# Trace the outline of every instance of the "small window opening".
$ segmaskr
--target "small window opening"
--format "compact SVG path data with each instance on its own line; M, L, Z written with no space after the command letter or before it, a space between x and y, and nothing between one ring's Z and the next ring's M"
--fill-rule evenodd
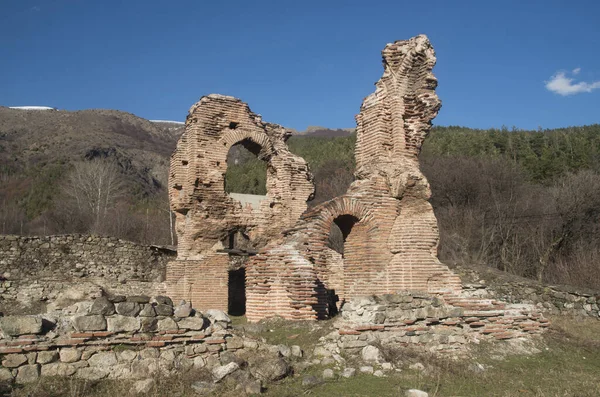
M229 124L229 128L231 129L235 129L237 128L239 123L235 122L230 122Z

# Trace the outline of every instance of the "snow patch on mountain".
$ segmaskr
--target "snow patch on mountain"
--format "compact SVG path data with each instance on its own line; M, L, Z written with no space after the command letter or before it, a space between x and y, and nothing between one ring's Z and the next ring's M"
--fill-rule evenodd
M150 122L157 123L165 123L174 124L185 125L185 122L178 121L162 120L149 120Z
M10 109L29 110L57 110L56 108L44 106L16 106L14 107L9 107Z

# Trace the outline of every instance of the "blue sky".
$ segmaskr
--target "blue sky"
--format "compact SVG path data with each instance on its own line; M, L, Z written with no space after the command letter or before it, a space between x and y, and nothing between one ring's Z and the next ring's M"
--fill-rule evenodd
M204 94L219 93L239 97L266 120L301 130L312 124L336 128L352 127L362 99L374 90L373 84L381 75L380 51L386 43L426 33L437 51L438 63L434 71L439 81L438 94L444 105L434 124L486 128L490 127L547 128L600 123L600 1L393 1L286 1L129 0L115 1L39 0L0 0L0 106L45 105L64 109L109 108L127 111L148 119L184 120L190 106Z

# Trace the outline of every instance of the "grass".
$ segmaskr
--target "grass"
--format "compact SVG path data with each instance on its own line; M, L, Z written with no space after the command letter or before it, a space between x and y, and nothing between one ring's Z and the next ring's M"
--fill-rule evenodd
M498 352L500 345L487 345L476 348L469 359L455 361L422 355L421 360L427 371L414 371L405 369L386 378L379 378L368 375L362 375L347 379L339 379L314 386L308 389L301 386L301 377L291 378L272 387L265 395L272 396L296 396L301 394L313 396L398 396L408 389L414 388L427 391L431 397L452 396L496 396L500 397L525 396L582 396L600 396L600 383L597 378L600 373L600 321L591 319L577 319L561 317L553 319L553 324L549 332L537 344L541 349L540 353L531 355L517 354L499 358ZM481 372L470 369L475 362L481 364L487 369ZM412 351L409 358L414 362L415 356Z
M541 352L534 354L507 354L507 345L497 344L483 344L473 349L470 357L458 360L447 359L401 350L389 355L399 362L405 363L418 361L424 364L426 371L410 370L403 364L401 372L391 372L388 377L378 378L371 375L358 375L348 379L340 378L310 386L302 386L302 379L309 374L320 378L323 367L313 366L275 384L270 384L265 396L346 396L350 397L369 396L400 396L410 387L426 391L433 397L461 396L522 397L572 397L600 396L600 320L564 317L552 318L551 329L534 344ZM87 382L69 379L44 379L37 384L23 386L11 391L0 389L0 396L5 395L39 397L80 396L105 397L119 395L124 397L131 395L131 383L120 381ZM246 334L265 339L271 343L299 344L308 352L320 337L331 331L330 323L291 323L280 320L272 320L253 327L243 328ZM207 379L206 373L192 372L169 378L158 378L153 390L146 396L195 396L190 386L193 381ZM213 395L239 397L245 394L235 390L235 384L228 383ZM472 370L474 362L485 366L484 372ZM247 327L243 319L235 319L236 327Z
M262 339L269 344L278 345L282 344L290 346L295 345L299 345L305 352L313 349L319 338L333 331L332 320L320 321L289 321L279 318L269 319L256 324L251 324L246 322L244 317L232 317L232 323L235 328L242 331L247 335L255 338Z

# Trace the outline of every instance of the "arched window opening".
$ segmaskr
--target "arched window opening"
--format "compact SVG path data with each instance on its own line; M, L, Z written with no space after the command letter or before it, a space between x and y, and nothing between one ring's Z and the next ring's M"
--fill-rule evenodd
M353 215L345 214L346 215L341 215L334 219L331 225L328 240L328 246L335 251L339 253L343 256L344 254L344 245L355 223L356 223L360 220Z
M267 163L265 160L259 157L261 153L261 146L249 139L244 139L230 148L227 157L227 169L224 180L224 188L226 193L232 193L254 195L266 195Z

